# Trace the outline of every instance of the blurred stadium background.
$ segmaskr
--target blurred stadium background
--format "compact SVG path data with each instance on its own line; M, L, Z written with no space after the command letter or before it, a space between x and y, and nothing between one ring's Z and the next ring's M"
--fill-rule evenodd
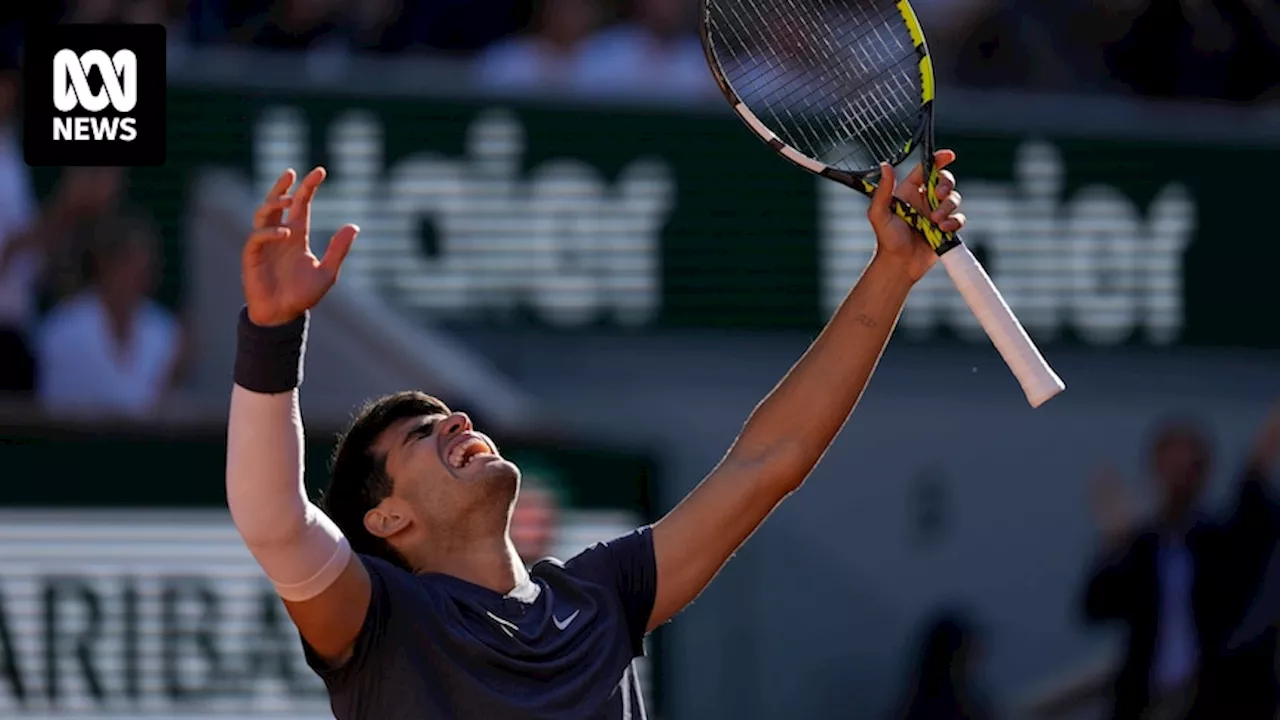
M0 590L0 716L16 718L327 718L323 687L306 669L290 625L226 517L222 484L225 416L239 294L237 258L254 203L281 168L326 164L331 176L316 210L319 237L347 221L364 228L339 287L315 314L303 404L309 430L308 483L322 486L332 435L366 396L420 386L473 413L548 491L521 518L523 533L562 555L661 515L711 468L755 403L798 356L860 271L874 246L860 197L798 171L758 147L716 94L696 39L692 0L49 0L24 10L25 22L162 22L169 26L169 163L130 171L26 168L16 131L22 22L6 22L0 116ZM890 718L907 691L923 628L945 607L969 617L981 641L972 676L1000 718L1101 718L1122 638L1084 623L1081 600L1098 539L1088 488L1099 466L1114 466L1139 504L1152 504L1145 443L1153 422L1174 411L1200 417L1218 449L1210 496L1222 508L1234 493L1234 474L1280 386L1276 269L1255 246L1270 241L1273 161L1280 160L1280 7L1270 0L919 0L940 76L940 143L957 149L971 242L1070 390L1033 413L943 272L920 283L860 410L803 490L778 511L693 607L650 639L652 714L660 719ZM136 323L127 347L109 342L113 318L76 306L86 287Z

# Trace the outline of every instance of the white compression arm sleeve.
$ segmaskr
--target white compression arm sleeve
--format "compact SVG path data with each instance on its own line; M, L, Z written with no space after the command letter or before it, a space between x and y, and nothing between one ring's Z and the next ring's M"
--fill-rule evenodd
M256 393L234 384L229 417L226 486L230 514L245 543L284 600L298 602L314 598L335 582L344 570L352 555L348 541L329 517L307 499L304 483L303 431L297 390L275 394Z

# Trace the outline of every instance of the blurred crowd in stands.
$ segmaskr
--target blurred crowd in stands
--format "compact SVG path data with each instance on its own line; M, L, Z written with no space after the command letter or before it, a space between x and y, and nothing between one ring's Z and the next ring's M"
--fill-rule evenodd
M24 8L19 21L0 14L0 321L0 366L6 395L35 395L51 407L79 400L137 414L157 403L181 366L182 334L175 318L146 298L158 269L155 232L149 221L126 207L127 181L122 170L67 169L55 195L37 208L17 141L18 68L25 23L166 23L173 54L197 46L245 47L277 53L469 58L477 85L497 91L695 100L716 94L696 34L696 0L50 0ZM927 29L940 76L959 85L1061 92L1114 92L1246 102L1275 100L1280 76L1280 4L1272 0L917 0L915 4ZM112 396L95 400L86 386ZM76 363L59 362L74 353Z
M1273 476L1280 449L1280 409L1278 405L1263 423L1242 466L1230 469L1236 478L1226 513L1212 513L1203 497L1214 472L1214 453L1209 431L1192 419L1171 419L1157 425L1147 452L1153 501L1149 513L1142 513L1120 476L1104 469L1094 480L1093 505L1100 532L1098 551L1083 592L1083 615L1087 622L1121 628L1126 638L1112 690L1115 719L1159 717L1226 718L1272 720L1280 707L1277 683L1277 622L1280 616L1276 584L1280 579L1274 557L1280 535L1280 507Z
M1100 717L1123 720L1272 720L1280 713L1277 626L1280 622L1280 499L1273 476L1280 456L1280 405L1276 404L1257 432L1244 463L1237 468L1225 511L1215 510L1204 497L1216 470L1210 430L1191 417L1170 418L1155 425L1146 450L1145 492L1104 465L1092 480L1091 503L1098 530L1095 556L1085 562L1077 609L1080 625L1109 628L1122 634L1118 655L1102 669L1064 683L1024 711L1031 718ZM926 623L901 707L891 717L895 720L988 720L1000 716L983 693L983 633L969 612L948 607ZM1079 714L1082 707L1096 707L1097 713Z
M1152 97L1258 102L1276 99L1280 66L1280 5L1272 0L1059 0L1048 2L1009 0L919 0L916 4L937 58L935 65L943 78L960 85L996 88L1023 88L1039 91L1087 93L1112 92Z
M340 55L429 55L475 59L476 82L500 90L697 98L715 92L696 37L696 0L50 0L27 9L28 22L164 22L175 48L217 45ZM941 79L958 85L1057 92L1107 92L1248 102L1275 100L1280 72L1280 3L1269 0L919 0L914 3L928 34ZM12 48L21 40L21 25L11 23L0 41Z
M16 58L10 54L0 61L0 401L37 402L51 412L143 416L157 407L177 379L185 356L184 332L174 314L151 299L160 274L160 237L150 217L128 203L128 174L124 168L64 168L53 192L43 203L37 201L20 145L18 107L20 80Z
M150 298L159 279L160 238L151 218L127 204L127 174L121 168L66 168L54 192L42 206L36 203L11 123L0 100L0 400L37 401L50 412L144 416L157 408L178 378L185 354L184 332L173 314ZM0 79L0 97L11 91L12 78Z

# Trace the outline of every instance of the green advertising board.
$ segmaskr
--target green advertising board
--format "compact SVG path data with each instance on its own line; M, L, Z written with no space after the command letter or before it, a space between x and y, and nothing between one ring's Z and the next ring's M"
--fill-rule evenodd
M4 477L16 480L0 485L0 508L103 507L225 507L226 427L216 426L174 429L100 424L70 425L63 422L0 421L0 466L5 468ZM646 521L654 519L655 466L649 456L626 449L574 445L570 443L503 438L503 452L525 471L555 485L571 507L587 510L625 510ZM335 434L311 430L305 448L306 484L314 497L328 484L329 462L336 444Z
M353 221L364 229L343 278L441 323L536 324L549 328L816 328L866 264L872 245L861 197L797 170L765 150L729 113L701 113L356 96L339 94L242 93L174 88L170 96L169 165L135 172L132 194L155 210L176 240L191 181L203 167L238 167L259 193L284 166L326 165L332 174L314 213L322 230ZM1249 246L1270 233L1269 224L1250 219L1265 203L1235 169L1267 167L1280 148L1205 146L1121 140L943 133L942 142L960 151L957 170L971 225L967 236L1032 334L1045 343L1280 347L1280 326L1270 314L1271 264L1251 257ZM903 319L903 339L919 342L987 342L940 268L914 292ZM181 292L174 280L165 288L170 300Z

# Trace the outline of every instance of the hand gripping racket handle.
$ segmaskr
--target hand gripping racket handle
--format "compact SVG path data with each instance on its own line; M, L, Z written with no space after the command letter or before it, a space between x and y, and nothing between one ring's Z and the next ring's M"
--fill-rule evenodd
M1019 382L1031 406L1038 407L1065 389L1065 385L1045 360L971 251L962 243L958 243L940 255L941 261L962 296Z

